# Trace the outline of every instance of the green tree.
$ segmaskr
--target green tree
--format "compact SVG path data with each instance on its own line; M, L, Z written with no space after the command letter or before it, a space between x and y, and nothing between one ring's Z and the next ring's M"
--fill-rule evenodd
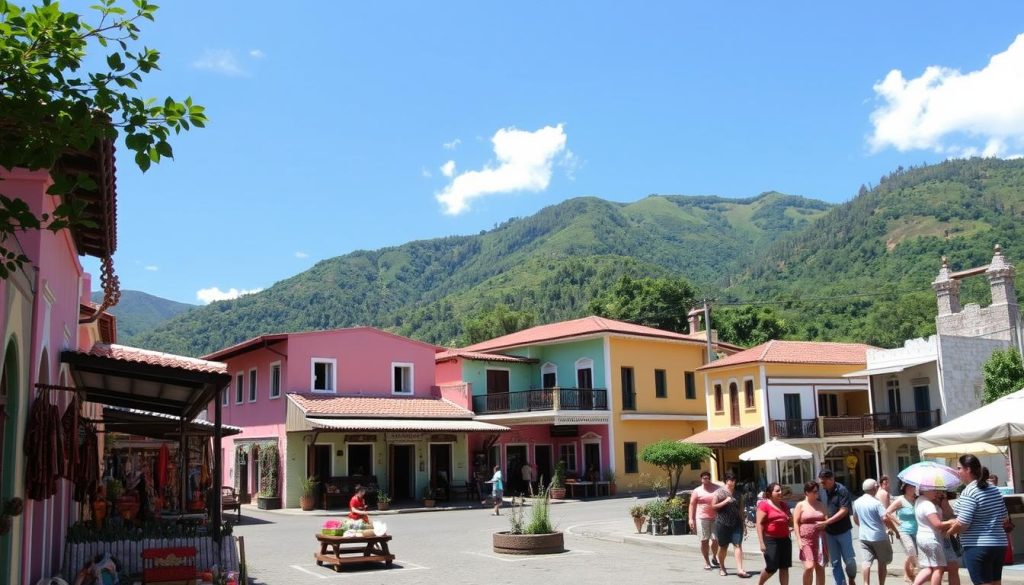
M145 20L153 21L157 7L144 0L133 0L131 11L119 6L117 0L100 0L90 8L89 19L47 0L28 8L0 0L0 167L50 170L54 181L49 193L64 196L77 188L90 189L97 187L86 173L59 170L57 162L69 152L86 152L98 142L123 136L125 146L134 153L134 163L142 170L173 155L169 134L204 126L207 120L203 107L193 103L190 97L180 101L168 97L161 101L140 96L138 90L144 76L159 68L160 53L153 48L135 46L139 38L139 24ZM59 230L79 223L84 204L65 198L52 214L34 214L22 200L4 195L0 183L0 274L2 278L28 260L2 244L16 231L38 229ZM101 58L87 58L92 51L104 53Z
M937 308L934 292L922 292L903 295L895 299L877 302L868 310L865 322L858 337L865 343L879 347L888 348L901 347L905 340L928 336L935 333L935 319Z
M663 440L647 446L640 452L640 459L663 470L668 475L669 500L673 499L679 487L680 477L685 468L694 464L702 463L712 455L711 449L700 445L670 440Z
M738 309L725 308L715 310L712 315L712 327L717 330L719 339L725 342L750 347L775 339L782 338L791 331L786 321L775 313L771 308L746 306Z
M689 308L695 304L695 291L690 283L684 279L658 278L646 278L636 279L623 275L612 288L592 301L588 307L591 313L596 315L670 331L684 333L688 331L687 314Z
M982 401L986 404L990 403L1003 396L1024 388L1024 366L1019 352L1014 348L1008 348L1004 350L998 350L993 353L983 366L983 392Z
M525 310L519 311L514 310L504 304L498 304L491 308L483 311L465 321L463 325L464 345L470 345L525 329L532 326L537 321L534 313Z

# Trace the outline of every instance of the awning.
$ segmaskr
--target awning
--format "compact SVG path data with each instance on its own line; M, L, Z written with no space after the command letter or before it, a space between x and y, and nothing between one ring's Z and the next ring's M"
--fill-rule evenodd
M719 429L709 429L680 440L679 442L694 443L713 448L730 448L753 447L764 444L764 427L730 427Z
M972 442L984 442L1000 446L1015 442L1019 444L1024 438L1024 389L1012 393L939 426L919 434L917 440L919 448L926 449L933 447Z
M921 357L903 364L875 367L852 372L842 375L846 378L860 377L900 372L911 367L928 363L934 362L938 359L935 357Z
M333 418L307 417L307 421L312 428L352 431L418 431L422 432L433 431L464 432L505 432L511 430L507 427L473 420L432 419L413 419Z
M158 439L178 439L180 435L181 418L177 416L135 409L105 406L103 410L103 421L106 429L123 433ZM215 424L210 421L197 419L186 423L186 432L191 436L210 437L214 435ZM222 425L222 436L236 435L242 432L243 428L227 425Z

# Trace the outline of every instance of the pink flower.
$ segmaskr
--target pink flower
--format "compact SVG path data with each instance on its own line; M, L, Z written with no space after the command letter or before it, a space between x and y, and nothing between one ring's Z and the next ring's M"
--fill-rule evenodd
M339 529L341 526L341 522L337 520L328 520L324 522L323 527L325 529Z

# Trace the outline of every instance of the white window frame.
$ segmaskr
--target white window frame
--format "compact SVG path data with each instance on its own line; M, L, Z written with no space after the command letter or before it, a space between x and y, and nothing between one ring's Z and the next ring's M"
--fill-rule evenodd
M258 371L255 367L249 369L248 376L248 402L253 403L257 401L258 395Z
M268 393L269 399L279 399L281 395L282 371L282 364L280 360L269 364L269 379L268 384L269 388ZM278 373L277 380L277 394L274 393L274 371L276 367Z
M410 362L391 362L391 393L397 395L414 395L414 364ZM409 386L407 390L403 391L396 390L394 376L396 368L408 368L408 382Z
M230 383L222 390L221 405L224 406L228 406L230 403L231 384Z
M575 361L575 372L576 376L574 381L574 385L578 386L579 381L578 372L582 370L590 369L591 382L592 388L595 384L595 377L594 360L591 358L580 358ZM634 392L635 390L635 377L634 379Z
M571 449L571 462L566 459L566 471L576 473L578 472L578 455L577 442L571 442L569 443L563 443L558 446L559 461L563 459L563 449L567 448Z
M235 404L243 404L245 396L245 371L238 371L236 373L234 382L235 386L234 390L235 392Z
M333 358L323 358L311 357L310 374L310 390L314 393L337 393L337 359ZM318 364L329 364L331 369L329 378L330 388L318 389L315 386L316 380L315 369Z
M555 383L552 387L558 387L558 369L557 365L551 362L546 362L541 368L541 388L545 388L544 379L547 374L553 374L555 379Z
M810 460L789 460L780 462L780 483L792 485L802 485L810 478L812 473Z

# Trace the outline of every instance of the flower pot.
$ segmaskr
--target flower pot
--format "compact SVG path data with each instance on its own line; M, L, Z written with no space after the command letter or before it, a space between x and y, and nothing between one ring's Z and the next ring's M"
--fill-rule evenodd
M436 503L436 499L430 499L424 498L423 503L424 507L431 508L435 507Z
M386 511L390 509L390 503L388 502L382 502L378 501L377 506L378 506L378 510L382 511Z
M302 495L299 499L300 508L304 511L310 511L314 509L315 505L315 500L314 496L310 495Z
M508 532L497 532L492 535L492 548L495 553L528 555L541 554L552 554L565 552L563 533L557 532L546 534L512 534Z
M645 516L634 516L633 519L637 533L640 534L643 530L643 525L645 520Z
M561 500L565 498L566 488L562 487L550 487L549 490L549 495L550 499L555 500Z
M686 520L682 519L670 518L670 530L672 535L684 535L688 534L688 526Z
M275 510L281 508L281 498L277 496L272 497L258 496L257 504L259 509L266 510Z
M616 486L617 485L613 482L609 484L608 489L609 496L615 496L617 492Z

